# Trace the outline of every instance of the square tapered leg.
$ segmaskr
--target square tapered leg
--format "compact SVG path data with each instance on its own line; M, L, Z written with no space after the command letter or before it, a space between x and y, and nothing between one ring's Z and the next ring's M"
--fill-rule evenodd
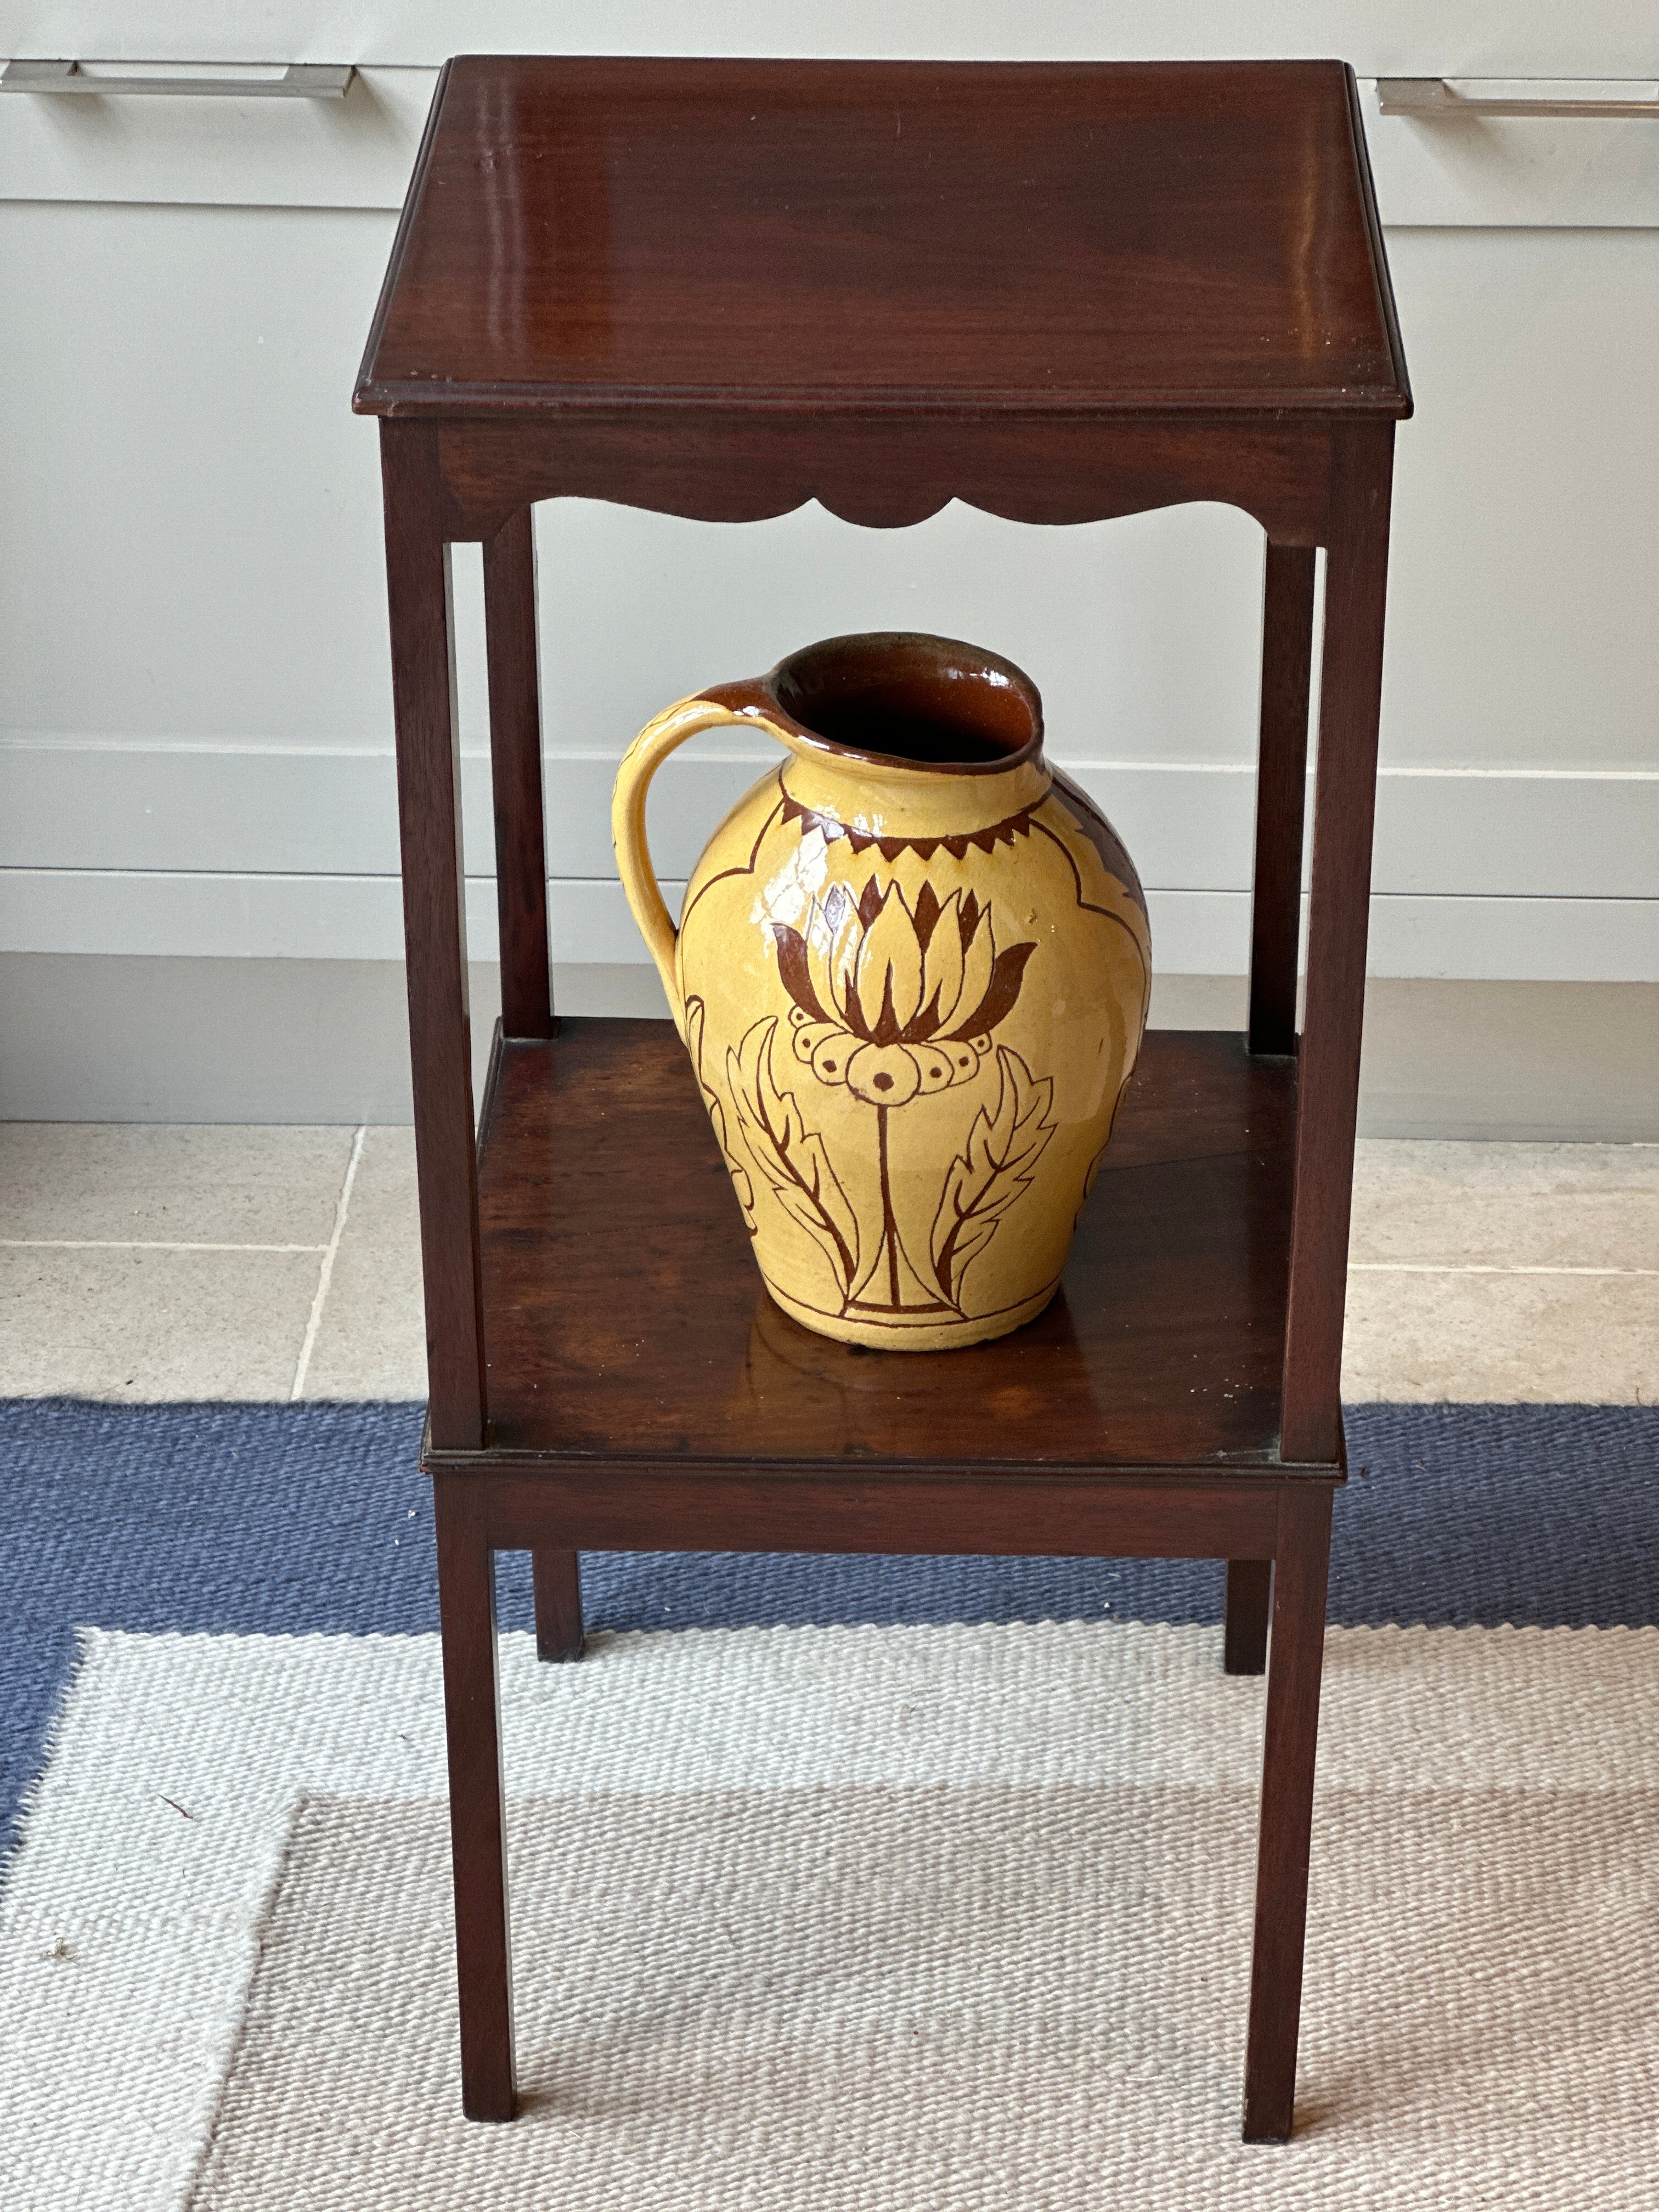
M514 2116L514 2089L509 1947L492 1553L484 1540L440 1486L436 1508L440 1604L450 1799L464 2111L470 2118L506 2120Z
M1272 1572L1270 1561L1231 1560L1227 1565L1224 1639L1224 1670L1230 1674L1259 1674L1266 1669Z
M1311 1485L1281 1494L1279 1547L1274 1567L1252 1973L1243 2132L1245 2141L1286 2141L1291 2133L1302 1983L1332 1496L1325 1485Z
M532 1553L532 1583L538 1659L545 1662L569 1662L581 1658L585 1644L579 1561L576 1552L543 1548Z

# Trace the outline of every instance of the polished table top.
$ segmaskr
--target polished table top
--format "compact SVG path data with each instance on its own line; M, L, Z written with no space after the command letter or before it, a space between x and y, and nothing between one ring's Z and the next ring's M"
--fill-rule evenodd
M488 58L454 60L441 82L356 394L358 411L398 416L542 415L649 402L788 412L1004 410L1115 416L1246 410L1396 417L1411 411L1350 72L1340 62L1060 64Z
M1251 1058L1237 1036L1151 1031L1079 1227L1060 1295L1042 1316L1007 1335L968 1349L878 1353L817 1335L787 1316L768 1297L684 1047L666 1020L567 1019L555 1044L507 1046L483 1114L479 1180L492 1439L498 1452L558 1456L594 1467L629 1460L691 1475L740 1463L790 1476L823 1465L872 1479L885 1471L1172 1468L1212 1479L1277 1472L1296 1062Z

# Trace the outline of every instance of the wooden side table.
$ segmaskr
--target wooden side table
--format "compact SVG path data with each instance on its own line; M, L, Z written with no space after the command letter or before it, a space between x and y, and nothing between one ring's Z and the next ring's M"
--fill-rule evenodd
M1227 1566L1226 1667L1256 1672L1271 1648L1243 2134L1280 2140L1291 2132L1332 1492L1343 1473L1338 1381L1363 994L1394 422L1411 411L1351 73L1340 64L1030 65L464 58L442 74L354 400L381 422L416 1122L431 1387L423 1462L434 1480L450 1766L465 2110L503 2119L514 2109L493 1606L493 1551L531 1548L544 1656L580 1650L580 1547L1218 1557ZM770 1305L756 1274L688 1062L667 1024L554 1020L550 1003L531 503L574 495L727 522L779 514L810 499L866 526L914 524L955 497L1015 520L1074 523L1205 498L1243 507L1267 534L1249 1033L1152 1034L1055 1304L1015 1335L969 1351L872 1357L807 1334ZM504 1003L475 1148L460 867L447 547L483 542ZM1316 557L1328 556L1304 1024L1294 1014Z

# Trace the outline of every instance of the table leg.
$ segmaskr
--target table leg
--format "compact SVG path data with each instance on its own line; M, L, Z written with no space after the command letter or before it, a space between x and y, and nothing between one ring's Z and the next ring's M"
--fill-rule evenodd
M1315 548L1271 544L1267 546L1248 1044L1252 1054L1287 1055L1295 1050L1301 881L1316 564Z
M1231 1675L1261 1674L1266 1667L1272 1573L1272 1562L1245 1559L1227 1562L1224 1638L1224 1671Z
M428 1424L432 1443L441 1449L476 1449L483 1445L487 1395L459 820L459 769L449 563L434 433L424 426L382 422L381 446L416 1160L428 1365Z
M1340 1450L1340 1386L1346 1263L1364 990L1393 447L1392 424L1346 430L1334 440L1304 1029L1300 1045L1294 1186L1282 1392L1281 1455L1286 1462L1334 1462Z
M492 1553L463 1510L448 1498L441 1482L436 1500L438 1571L448 1768L459 2012L463 2109L467 2118L507 2120L514 2116L514 2094L509 1946Z
M516 513L483 548L501 979L502 1034L509 1040L545 1040L552 1036L537 637L535 559L531 508Z
M1303 1969L1315 1769L1328 1561L1332 1491L1322 1483L1281 1492L1273 1595L1243 2133L1245 2141L1286 2141L1291 2133Z
M576 1661L583 1656L584 1632L578 1553L539 1548L532 1553L532 1583L538 1658L544 1662Z

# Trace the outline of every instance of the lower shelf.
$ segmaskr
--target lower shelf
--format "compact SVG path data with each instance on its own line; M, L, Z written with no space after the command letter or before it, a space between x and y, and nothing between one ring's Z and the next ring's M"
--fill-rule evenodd
M1276 1467L1294 1119L1295 1064L1250 1059L1240 1038L1211 1032L1152 1032L1081 1222L1060 1295L1040 1318L994 1344L937 1353L872 1352L816 1336L784 1315L766 1294L684 1048L667 1022L568 1019L552 1044L502 1047L481 1139L480 1184L489 1403L495 1455L762 1469L921 1472L1142 1470L1261 1475Z

